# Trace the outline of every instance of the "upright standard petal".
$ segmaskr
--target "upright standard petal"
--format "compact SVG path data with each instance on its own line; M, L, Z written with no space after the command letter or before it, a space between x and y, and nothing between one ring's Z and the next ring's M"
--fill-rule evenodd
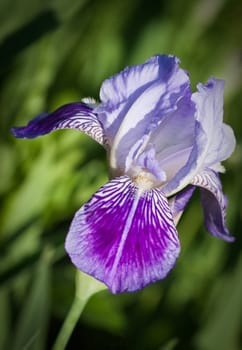
M167 178L166 174L161 168L156 158L156 154L154 146L151 143L144 152L139 156L130 170L130 174L132 178L133 177L137 176L145 169L146 169L150 172L149 173L151 177L153 174L154 180L154 185L156 182L158 186L159 184L160 183L165 182ZM136 170L138 172L135 174Z
M101 124L98 119L96 114L93 112L93 108L86 104L81 102L77 102L64 105L51 113L44 113L38 116L31 121L26 126L13 128L12 132L16 138L34 138L39 136L44 135L56 130L69 128L76 129L85 133L99 143L105 146L106 141L103 129Z
M234 241L234 237L230 235L230 233L226 226L226 214L227 200L225 196L222 191L222 188L218 174L211 170L207 169L200 174L195 176L192 181L192 184L200 187L201 191L202 204L203 208L204 215L205 225L208 231L212 234L226 241L230 242Z
M156 157L159 163L160 168L167 174L167 182L169 182L179 170L185 165L189 158L195 141L195 121L194 117L195 109L195 105L191 100L191 96L188 94L178 101L176 110L161 121L159 127L151 134L150 141L154 144L156 151Z
M235 139L233 131L230 126L223 123L223 93L224 85L223 81L210 78L206 85L198 84L198 91L192 95L192 100L195 104L196 108L195 121L195 138L193 147L187 162L167 185L164 192L168 195L173 194L188 185L192 181L193 177L200 173L207 168L217 170L222 168L219 164L230 156L234 150L235 146Z
M168 202L162 192L156 189L141 192L127 176L123 176L114 179L100 189L75 215L66 239L66 249L73 263L82 271L87 273L104 282L113 293L138 290L151 283L164 278L174 265L181 249Z
M176 57L164 55L162 56L154 56L144 64L130 67L104 82L101 88L100 95L102 102L95 111L97 112L112 146L110 157L110 166L115 169L119 168L125 172L138 152L144 150L145 144L149 142L149 136L166 116L176 110L178 101L185 95L190 93L190 88L189 79L187 73L179 67L179 61Z
M207 140L202 153L199 155L198 166L202 164L204 169L207 167L211 167L219 162L223 161L231 155L235 147L235 139L233 131L231 127L223 123L223 105L224 85L224 81L210 78L206 85L198 84L198 92L193 94L192 99L196 103L197 113L196 118L206 135Z

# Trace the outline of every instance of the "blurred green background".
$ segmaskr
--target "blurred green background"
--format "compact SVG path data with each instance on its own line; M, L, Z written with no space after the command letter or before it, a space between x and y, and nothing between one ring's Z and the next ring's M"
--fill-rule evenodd
M183 67L189 71L194 89L198 81L205 82L212 75L225 80L225 121L233 127L237 140L237 149L226 163L227 172L221 176L224 189L229 199L227 222L231 231L237 238L235 243L229 244L212 237L204 230L198 193L193 197L178 227L183 250L175 268L168 278L134 294L112 295L106 290L90 299L66 349L163 350L182 349L189 350L240 350L242 346L242 284L241 225L242 207L241 203L242 141L242 2L238 0L172 0L168 1L122 0L0 0L0 195L1 201L0 224L0 350L50 350L72 302L75 291L75 270L64 251L64 239L74 213L107 179L107 168L104 150L86 136L74 130L60 131L35 140L15 140L9 130L12 126L22 125L39 113L88 96L98 98L100 83L106 78L132 63L141 63L156 53L170 53L180 57Z

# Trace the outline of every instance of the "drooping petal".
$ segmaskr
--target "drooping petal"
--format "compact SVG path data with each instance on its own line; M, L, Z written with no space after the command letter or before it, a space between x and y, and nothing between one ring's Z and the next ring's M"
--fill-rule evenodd
M226 216L227 200L225 196L222 191L222 186L218 174L211 170L206 170L201 173L195 176L192 181L192 184L200 187L201 191L202 204L203 208L204 215L205 225L208 231L212 234L222 239L230 242L234 241L234 237L230 235L230 233L226 225Z
M185 95L190 93L189 79L187 73L179 67L179 62L176 57L163 55L164 56L154 56L144 64L130 67L104 82L102 86L100 95L102 102L96 110L108 136L112 143L112 150L110 156L110 163L112 168L119 168L126 171L133 158L140 152L144 151L144 146L149 140L150 133L159 125L162 119L177 108L177 102Z
M76 129L85 133L91 137L100 144L105 145L106 142L104 132L102 126L94 112L92 107L86 104L81 102L77 102L64 105L51 113L43 113L32 120L24 127L17 127L12 129L14 136L18 138L34 138L39 136L44 135L56 130L69 128Z
M155 189L141 193L126 175L114 179L100 189L75 215L66 239L66 249L73 263L82 271L87 273L104 282L113 293L138 290L149 284L165 277L173 266L179 254L180 247L177 234L167 200L160 190Z
M170 199L169 198L169 203L173 217L176 227L178 223L184 210L188 203L195 189L195 186L190 186L192 185L188 186L183 190L176 195Z
M164 190L167 195L171 195L185 187L189 184L196 174L197 174L208 168L216 170L223 169L219 164L222 161L228 158L234 150L235 146L235 138L232 129L227 125L223 123L223 81L211 78L206 85L198 84L198 92L193 94L192 99L196 106L195 137L195 141L187 163L182 167L167 185Z

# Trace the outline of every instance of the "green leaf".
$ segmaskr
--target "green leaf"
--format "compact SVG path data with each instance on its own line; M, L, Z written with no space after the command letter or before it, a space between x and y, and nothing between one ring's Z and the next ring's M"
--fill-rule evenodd
M173 340L168 341L165 346L161 347L159 350L171 350L175 349L176 344L177 346L178 340L176 339L171 339Z
M2 53L0 57L0 66L6 69L6 65L10 63L10 61L14 59L17 54L37 40L44 35L50 31L56 29L58 26L58 22L53 13L49 11L46 11L35 18L29 23L24 26L23 27L6 38L0 46L0 50Z
M223 278L224 279L219 280L215 286L212 297L206 308L207 312L206 318L203 327L197 336L195 342L197 345L196 349L207 350L212 350L216 349L223 350L237 350L241 349L240 344L240 339L242 315L242 282L241 278L242 272L242 256L241 256L233 272Z
M7 0L1 0L0 5L0 19L1 23L0 34L0 39L14 32L17 32L19 28L23 26L41 12L47 9L47 1L34 0L30 2L29 0L14 0L10 2Z
M8 288L1 288L0 291L0 311L1 309L0 316L0 350L5 350L6 348L6 343L8 338L10 334L10 318L9 301Z
M11 349L14 350L44 350L45 348L46 333L47 329L49 314L49 291L50 257L47 251L45 252L39 262L34 272L34 280L30 291L26 298L22 308L22 311L19 317L16 328L14 332L15 335L13 341Z

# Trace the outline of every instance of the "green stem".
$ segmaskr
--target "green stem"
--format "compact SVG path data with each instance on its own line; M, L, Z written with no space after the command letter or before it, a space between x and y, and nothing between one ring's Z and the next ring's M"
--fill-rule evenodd
M54 344L52 348L52 350L64 350L75 327L86 304L89 298L85 300L77 296L75 296L72 305L66 318L58 335Z
M102 290L106 288L105 285L86 274L76 270L76 293L73 302L65 320L62 326L54 344L51 350L64 350L77 323L81 315L84 308L91 296Z

